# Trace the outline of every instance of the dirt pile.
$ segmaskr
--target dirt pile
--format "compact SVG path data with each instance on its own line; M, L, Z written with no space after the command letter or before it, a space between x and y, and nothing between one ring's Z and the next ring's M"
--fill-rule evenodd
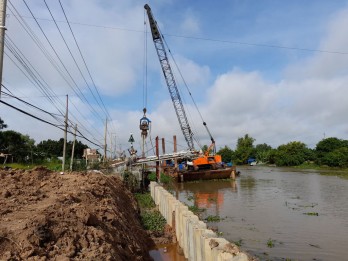
M0 260L151 260L148 251L153 242L142 228L139 222L137 205L131 194L117 177L93 173L74 173L61 175L60 173L51 172L44 168L37 168L32 171L8 171L0 170Z

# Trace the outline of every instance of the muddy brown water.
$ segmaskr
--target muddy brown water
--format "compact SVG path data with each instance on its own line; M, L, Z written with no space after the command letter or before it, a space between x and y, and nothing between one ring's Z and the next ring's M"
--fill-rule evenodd
M250 167L239 168L241 175L236 181L205 181L179 184L172 192L184 203L206 209L201 215L203 219L212 216L218 216L223 219L219 222L208 222L209 226L219 230L227 240L241 244L241 248L262 260L348 260L348 178L338 172L331 173L308 170L300 170L287 168L265 167L254 166Z

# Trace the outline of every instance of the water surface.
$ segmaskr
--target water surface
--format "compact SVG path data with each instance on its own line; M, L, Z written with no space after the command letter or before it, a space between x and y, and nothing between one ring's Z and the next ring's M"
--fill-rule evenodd
M218 229L227 240L240 243L243 249L263 260L348 260L347 250L348 246L348 179L343 178L339 175L326 175L318 171L303 171L289 168L263 167L254 166L250 167L239 168L242 174L236 181L206 181L191 183L179 183L175 192L180 200L184 203L206 209L201 217L218 216L224 219L219 222L210 222L209 225Z

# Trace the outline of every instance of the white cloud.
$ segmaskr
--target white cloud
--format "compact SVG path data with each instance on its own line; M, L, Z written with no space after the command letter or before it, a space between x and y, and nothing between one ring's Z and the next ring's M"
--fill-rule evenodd
M210 69L207 65L201 66L193 61L182 56L178 56L175 58L182 75L189 88L194 87L201 88L206 86L210 79L211 74ZM177 78L178 82L182 82L182 80L179 73L177 71L173 64L173 69L176 73Z
M200 32L200 24L199 20L192 11L193 10L189 9L184 13L184 16L180 26L181 31L185 34L195 34L199 32Z

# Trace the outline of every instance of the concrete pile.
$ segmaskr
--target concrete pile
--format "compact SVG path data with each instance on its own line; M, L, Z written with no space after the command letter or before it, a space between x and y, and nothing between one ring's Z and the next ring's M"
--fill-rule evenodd
M171 194L156 182L151 182L150 187L151 195L159 209L161 213L167 221L170 226L175 227L177 241L179 245L183 250L185 258L191 261L248 261L253 259L239 249L235 244L231 243L225 239L218 236L216 233L209 229L207 229L207 225L202 221L192 212L188 210L188 207L179 201Z

